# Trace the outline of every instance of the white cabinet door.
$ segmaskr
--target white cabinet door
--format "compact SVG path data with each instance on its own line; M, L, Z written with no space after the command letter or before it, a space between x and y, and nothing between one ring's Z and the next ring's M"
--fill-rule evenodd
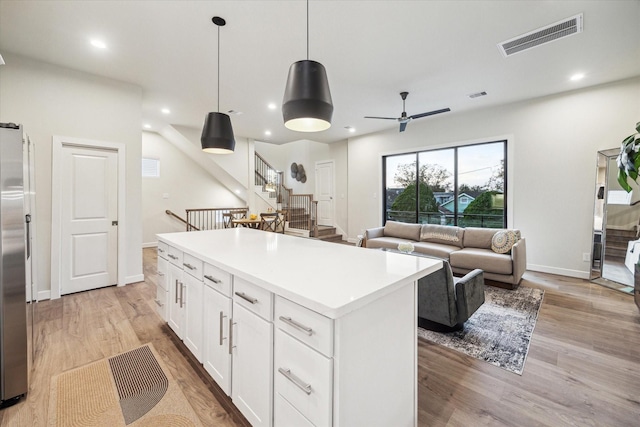
M203 329L202 325L203 317L203 282L194 277L189 274L183 274L184 288L183 300L184 322L184 328L183 339L185 344L198 361L202 363L202 333Z
M184 294L183 283L183 270L175 265L173 264L169 264L167 277L168 277L167 285L169 288L169 301L167 302L169 307L168 320L168 325L176 333L179 338L183 339L183 319L184 317L183 302L182 298Z
M233 322L231 336L233 351L232 378L232 401L253 427L262 426L268 427L272 426L273 384L272 366L273 358L272 350L273 336L273 328L271 323L261 318L234 301L233 306Z
M204 345L203 364L206 370L227 395L231 395L231 355L229 349L229 322L231 315L231 299L208 286L204 286L204 316L203 321Z

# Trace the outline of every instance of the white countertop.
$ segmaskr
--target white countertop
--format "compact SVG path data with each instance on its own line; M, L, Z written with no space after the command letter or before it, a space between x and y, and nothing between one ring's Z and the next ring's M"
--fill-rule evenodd
M435 259L414 256L333 243L244 228L231 228L208 231L159 234L158 239L196 257L330 318L338 318L442 267L442 262Z

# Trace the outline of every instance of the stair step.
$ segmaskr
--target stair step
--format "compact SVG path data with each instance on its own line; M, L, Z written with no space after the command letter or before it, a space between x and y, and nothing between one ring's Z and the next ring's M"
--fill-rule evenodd
M320 236L324 236L335 235L336 233L336 229L335 227L323 226L319 226L318 229L318 237Z
M316 237L316 239L325 241L334 242L341 242L342 240L342 236L341 234L337 234L333 233L335 234L323 235Z

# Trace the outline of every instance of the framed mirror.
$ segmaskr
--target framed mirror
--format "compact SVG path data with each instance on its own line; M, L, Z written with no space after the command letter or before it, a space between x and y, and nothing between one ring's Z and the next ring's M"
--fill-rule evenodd
M628 193L621 187L617 180L618 170L616 159L620 151L619 147L597 152L597 165L596 182L594 190L594 215L592 241L591 272L591 281L627 293L633 294L635 267L640 257L640 189L636 183L631 181L632 191Z

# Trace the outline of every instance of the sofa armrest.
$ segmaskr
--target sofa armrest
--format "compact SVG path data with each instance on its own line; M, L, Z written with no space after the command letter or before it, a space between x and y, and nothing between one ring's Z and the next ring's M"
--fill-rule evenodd
M371 239L381 237L385 236L384 235L384 227L379 227L375 228L367 229L364 234L362 246L366 248L366 243L367 239Z
M526 242L524 238L522 238L513 245L511 252L512 259L513 263L513 267L514 285L517 285L520 281L526 269Z
M485 290L483 270L479 269L474 269L463 277L454 279L455 283L457 314L457 323L463 323L484 303L485 299L484 290Z

